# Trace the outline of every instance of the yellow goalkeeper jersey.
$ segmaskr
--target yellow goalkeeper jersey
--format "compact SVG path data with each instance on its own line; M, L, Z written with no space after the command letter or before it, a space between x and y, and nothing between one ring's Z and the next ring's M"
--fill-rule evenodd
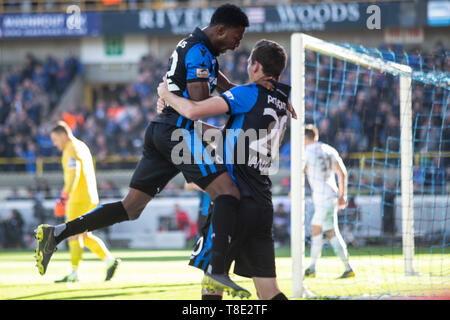
M95 173L92 156L86 144L73 136L70 141L65 146L62 155L62 165L64 173L64 190L69 196L69 202L74 203L83 203L98 204L99 200Z

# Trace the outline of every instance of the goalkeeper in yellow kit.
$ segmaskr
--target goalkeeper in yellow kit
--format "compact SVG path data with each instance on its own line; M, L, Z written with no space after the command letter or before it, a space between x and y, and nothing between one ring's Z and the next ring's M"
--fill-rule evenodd
M64 187L56 203L54 211L56 216L65 216L68 222L97 207L99 203L96 180L93 162L91 154L85 143L74 137L70 128L65 122L59 121L54 127L51 132L51 138L54 144L62 153L62 165L64 173ZM74 282L78 281L78 267L82 258L83 246L87 247L106 263L107 271L105 281L111 280L120 262L120 260L113 257L101 239L89 232L84 233L68 238L68 244L71 257L72 268L72 272L60 280L54 282Z

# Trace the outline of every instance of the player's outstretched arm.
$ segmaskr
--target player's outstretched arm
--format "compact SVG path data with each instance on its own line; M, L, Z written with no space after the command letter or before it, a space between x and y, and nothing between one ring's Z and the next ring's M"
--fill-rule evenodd
M193 101L176 95L169 91L167 87L167 83L165 77L162 83L159 84L158 89L158 93L159 97L167 103L179 113L185 117L192 120L196 120L213 116L220 114L226 113L229 109L228 105L223 98L219 97L212 97L205 100L199 101Z
M220 71L219 72L217 86L217 92L222 93L236 86L238 86L237 85L233 83ZM255 83L260 85L271 91L273 91L274 90L273 77L269 76L264 76L255 81ZM288 101L287 108L293 119L297 119L297 115L290 101Z
M233 83L220 71L219 72L217 82L217 86L216 88L219 93L222 93L238 85ZM269 76L263 76L255 81L255 83L260 85L271 91L273 91L275 87L273 82L273 77Z

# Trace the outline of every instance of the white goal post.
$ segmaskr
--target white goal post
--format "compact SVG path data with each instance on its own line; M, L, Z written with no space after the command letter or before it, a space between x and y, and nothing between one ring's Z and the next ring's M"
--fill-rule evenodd
M293 33L291 37L290 57L291 61L291 102L298 116L297 120L291 119L291 246L292 268L292 298L306 297L307 290L303 283L305 243L305 175L303 170L305 161L304 144L305 102L305 50L307 49L369 68L400 76L400 135L401 189L402 223L402 238L405 275L415 275L413 264L414 250L414 223L413 200L413 165L411 79L412 71L411 67L377 58L347 49L302 33Z

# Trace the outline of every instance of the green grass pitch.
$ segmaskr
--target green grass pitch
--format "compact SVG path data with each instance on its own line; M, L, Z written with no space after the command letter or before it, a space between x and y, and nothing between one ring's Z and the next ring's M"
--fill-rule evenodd
M0 300L43 300L47 299L82 300L200 300L202 271L186 265L192 250L113 250L114 255L123 260L111 282L104 282L105 266L95 255L85 249L80 267L80 283L55 284L54 280L61 278L70 271L70 257L68 251L60 250L55 253L44 276L40 276L35 266L32 250L20 251L0 250ZM316 278L306 279L305 284L315 295L324 297L349 296L365 297L389 295L399 296L448 293L450 286L450 250L439 250L432 252L428 249L416 250L415 265L419 275L407 278L403 273L403 262L400 249L386 248L364 248L350 248L350 261L356 272L356 277L348 279L335 279L344 271L341 261L335 257L329 248L324 249L323 257L318 261ZM290 252L288 248L276 249L278 282L281 290L290 298L292 293ZM258 299L251 280L242 277L232 276L238 283L251 291L253 299ZM307 251L305 265L309 264L309 255ZM225 300L233 299L229 296L225 295Z

